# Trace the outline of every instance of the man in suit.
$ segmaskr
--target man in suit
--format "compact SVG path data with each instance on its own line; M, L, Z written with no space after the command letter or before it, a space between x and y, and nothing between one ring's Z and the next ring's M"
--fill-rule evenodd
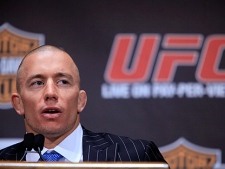
M24 57L18 69L17 76L17 93L12 93L12 104L18 114L24 116L25 127L27 133L41 134L45 136L44 147L41 153L44 157L46 153L57 153L58 161L74 162L89 161L143 161L166 162L154 143L150 141L138 140L133 140L126 137L122 137L106 133L94 133L84 128L80 123L80 114L86 105L87 99L86 91L80 89L80 81L79 70L71 57L63 50L53 46L45 45L33 50ZM0 150L0 160L14 160L39 161L41 157L36 153L26 153L23 142L22 142Z

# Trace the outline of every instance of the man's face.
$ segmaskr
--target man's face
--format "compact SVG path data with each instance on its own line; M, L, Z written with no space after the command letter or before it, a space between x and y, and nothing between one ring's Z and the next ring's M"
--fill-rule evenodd
M86 103L86 93L79 89L79 77L77 69L74 63L70 57L64 52L58 51L39 51L28 56L24 61L21 68L20 88L20 92L16 100L18 101L19 105L16 111L21 115L25 114L25 123L27 132L39 133L45 135L45 137L58 137L65 134L68 135L76 128L79 123L79 115L76 113L82 111Z

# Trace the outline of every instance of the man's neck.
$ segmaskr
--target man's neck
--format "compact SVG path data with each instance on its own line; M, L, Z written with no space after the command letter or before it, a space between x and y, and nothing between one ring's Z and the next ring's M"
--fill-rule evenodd
M52 149L54 148L60 143L68 136L77 128L77 125L75 125L72 129L62 135L58 136L45 136L44 148L45 147L48 149Z

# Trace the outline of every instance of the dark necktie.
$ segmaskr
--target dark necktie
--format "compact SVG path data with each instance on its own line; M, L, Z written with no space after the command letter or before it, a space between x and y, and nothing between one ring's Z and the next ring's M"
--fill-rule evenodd
M53 151L49 153L47 152L42 155L42 156L45 161L51 162L55 162L60 160L63 156L55 151Z

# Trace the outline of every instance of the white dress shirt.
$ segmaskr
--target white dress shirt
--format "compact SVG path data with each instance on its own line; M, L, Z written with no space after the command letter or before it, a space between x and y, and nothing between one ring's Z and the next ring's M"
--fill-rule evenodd
M59 153L64 157L59 160L61 162L82 162L83 160L83 147L82 143L83 135L83 131L81 125L79 124L77 128L68 136L59 144L53 149L48 149L44 147L42 151L41 150L41 154L43 154L47 151L50 152L54 150ZM30 152L28 152L26 156L26 161L31 162L37 162L40 158L39 154L34 151Z

